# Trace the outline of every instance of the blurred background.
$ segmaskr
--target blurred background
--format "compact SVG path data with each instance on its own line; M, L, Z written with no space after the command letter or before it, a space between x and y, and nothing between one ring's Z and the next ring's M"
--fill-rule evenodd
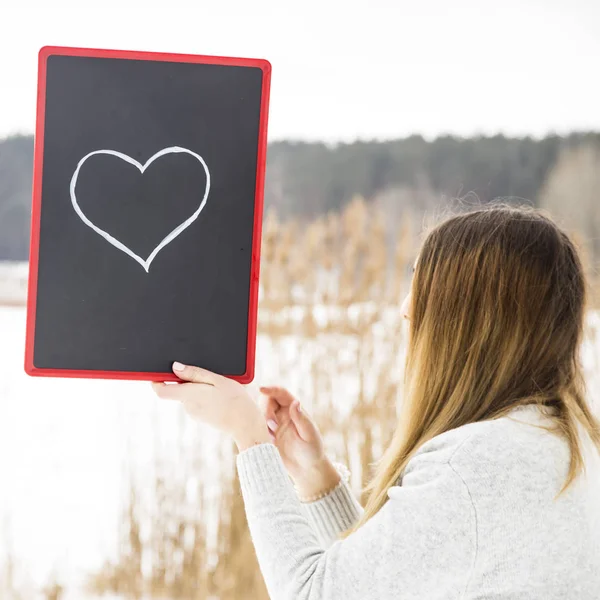
M190 422L176 405L156 401L148 383L27 378L23 371L25 312L38 49L44 44L268 58L273 68L262 258L256 383L284 385L300 397L322 427L331 456L349 465L357 495L394 428L407 331L399 312L424 228L451 213L501 198L545 208L574 236L581 250L592 291L583 357L591 403L597 407L600 390L599 262L600 256L600 34L600 4L589 0L508 0L498 3L464 0L286 2L112 0L81 2L23 0L2 5L0 48L0 569L0 599L262 599L267 597L250 541L235 473L233 445L210 429Z

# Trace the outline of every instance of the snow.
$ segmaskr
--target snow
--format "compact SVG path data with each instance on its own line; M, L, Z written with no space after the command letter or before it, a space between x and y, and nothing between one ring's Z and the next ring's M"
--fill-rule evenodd
M158 400L147 382L36 378L28 377L23 371L25 308L0 307L0 367L2 371L0 382L0 548L11 553L26 573L26 578L40 585L46 584L53 572L63 581L79 581L116 552L118 524L125 497L126 472L130 465L136 472L144 472L156 451L165 457L176 444L183 412L178 404ZM208 446L219 444L219 436L211 429L192 423Z

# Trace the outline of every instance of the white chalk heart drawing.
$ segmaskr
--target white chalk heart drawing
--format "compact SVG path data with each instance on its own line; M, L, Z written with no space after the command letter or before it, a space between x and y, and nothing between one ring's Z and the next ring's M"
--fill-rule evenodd
M114 150L98 150L89 153L80 160L71 179L70 188L70 196L74 210L84 223L115 247L135 260L148 272L151 264L158 253L196 220L206 204L210 188L210 175L208 167L202 157L189 149L174 146L162 149L156 153L143 165L129 156ZM193 214L174 229L158 244L146 259L139 256L121 242L91 222L85 215L78 204L76 196L76 185L80 170L83 165L90 157L103 154L114 156L136 167L142 174L155 161L166 154L186 153L198 160L204 169L206 176L206 188L202 199L198 207Z

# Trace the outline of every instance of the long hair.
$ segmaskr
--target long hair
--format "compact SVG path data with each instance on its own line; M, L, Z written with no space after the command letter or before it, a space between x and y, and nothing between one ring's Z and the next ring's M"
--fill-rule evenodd
M581 425L600 451L600 424L585 401L585 386L579 354L584 332L584 319L588 292L581 262L576 247L565 232L543 211L526 205L517 207L501 202L447 218L429 232L418 254L411 289L411 312L404 378L404 399L397 428L366 491L370 492L363 516L344 537L364 524L385 505L389 488L398 483L409 461L419 447L435 436L469 423L499 418L519 405L536 404L552 417L553 425L547 428L565 437L570 449L570 465L562 493L584 467L577 427Z

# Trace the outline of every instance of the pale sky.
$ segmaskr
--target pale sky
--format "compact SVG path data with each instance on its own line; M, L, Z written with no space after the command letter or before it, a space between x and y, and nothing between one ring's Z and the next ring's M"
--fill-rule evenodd
M600 2L596 0L367 0L304 0L298 3L287 0L77 0L17 0L5 3L0 12L0 135L34 131L38 48L47 45L58 45L267 58L273 65L269 140L288 138L333 142L375 138L386 139L418 133L430 138L445 132L468 136L476 134L541 135L579 130L600 130Z

